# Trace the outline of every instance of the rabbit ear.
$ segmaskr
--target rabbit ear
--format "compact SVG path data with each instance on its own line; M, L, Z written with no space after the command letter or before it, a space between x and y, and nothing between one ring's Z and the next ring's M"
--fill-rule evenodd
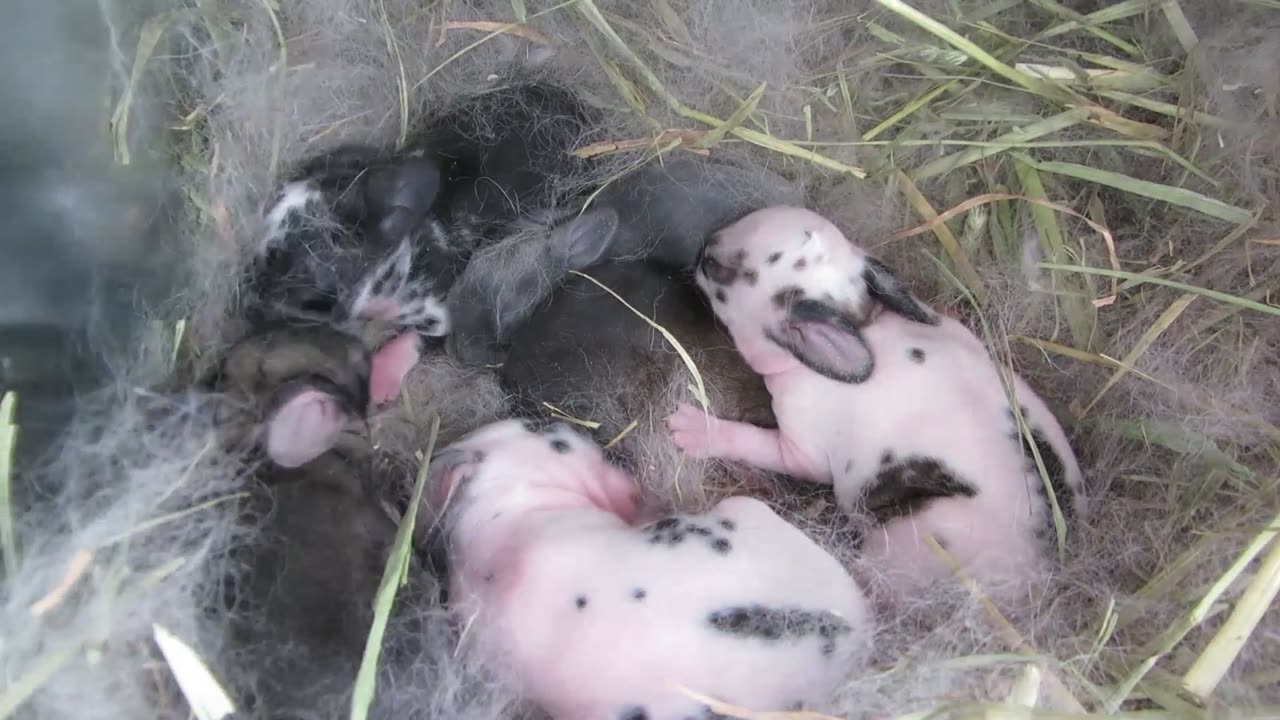
M305 464L332 448L350 418L338 400L333 394L310 387L306 387L292 396L273 413L266 425L266 451L271 460L282 467L295 468Z
M900 281L888 266L880 260L869 257L865 259L867 264L862 276L872 297L887 308L913 321L926 324L936 325L939 321L927 308L913 297L908 287Z
M462 483L470 479L475 470L475 454L456 448L446 448L432 455L426 483L425 494L430 505L438 512L444 510L452 495Z
M588 211L566 223L551 234L550 246L553 253L562 259L567 267L572 270L581 270L589 267L600 259L610 247L618 229L619 219L617 212L610 208L604 207Z
M779 329L766 331L769 339L787 350L803 364L826 377L845 383L860 383L869 378L874 367L874 358L856 323L837 309L819 301L810 299L798 299L788 308Z
M374 406L379 406L395 398L399 393L404 380L412 368L417 364L420 357L418 334L411 330L401 334L374 353L371 360L369 387L370 398Z

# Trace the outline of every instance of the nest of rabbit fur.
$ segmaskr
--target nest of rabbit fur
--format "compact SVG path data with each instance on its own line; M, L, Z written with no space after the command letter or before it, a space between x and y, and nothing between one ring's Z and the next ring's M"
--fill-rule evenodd
M189 711L154 636L158 625L193 648L246 716L264 712L247 701L288 645L232 652L221 630L236 613L237 548L266 542L262 519L238 501L251 481L235 458L218 451L212 399L183 384L241 330L234 313L239 271L254 250L262 208L291 164L346 141L396 146L417 119L505 78L511 68L570 87L603 109L610 121L582 141L599 154L598 174L571 180L589 187L661 150L695 153L715 125L734 125L705 151L780 172L805 190L807 202L905 272L917 294L964 317L1050 401L1068 431L1086 474L1093 513L1037 605L1004 619L958 585L880 622L874 666L850 680L828 713L840 717L1013 712L1087 714L1150 710L1162 716L1263 715L1280 702L1280 611L1275 610L1280 461L1280 329L1271 302L1280 280L1276 222L1280 87L1272 59L1280 49L1280 14L1271 3L1194 0L1156 4L917 2L806 2L735 0L546 3L501 1L303 0L286 4L231 1L140 5L129 17L103 5L112 120L107 165L124 152L181 191L152 247L120 247L137 259L163 248L175 291L160 291L128 342L106 347L112 381L82 400L60 443L22 463L15 477L2 612L0 713L37 718L186 717ZM644 378L665 393L607 403L592 421L624 432L652 500L692 509L735 491L764 495L820 543L853 565L858 554L829 493L678 457L661 421L691 391L681 364L668 377ZM414 575L398 594L377 677L373 717L508 718L528 712L515 695L454 656L456 631L436 604L435 579ZM441 418L441 444L509 410L491 374L429 356L412 374L404 405L373 422L373 439L409 484L433 416ZM355 666L320 663L297 695L309 698L308 718L348 715ZM892 234L978 197L945 225L895 241ZM1102 235L1077 216L987 193L1043 196L1109 229ZM1113 253L1122 278L1043 268L1040 262L1110 269ZM994 54L973 60L970 46L949 44L931 18ZM1079 12L1113 16L1104 26L1081 28ZM148 265L114 264L123 281Z

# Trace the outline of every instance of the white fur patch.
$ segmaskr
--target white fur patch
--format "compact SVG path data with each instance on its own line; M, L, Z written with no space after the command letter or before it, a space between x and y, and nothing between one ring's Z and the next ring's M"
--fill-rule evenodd
M303 216L315 211L308 208L322 200L322 193L312 181L296 181L284 185L279 194L280 199L276 203L266 214L264 220L265 230L259 244L259 253L263 253L281 240L287 235L291 217Z
M378 264L358 284L349 308L350 316L394 321L399 324L420 327L427 336L441 336L447 334L449 327L449 316L442 296L436 294L430 284L410 281L413 246L406 237L393 253Z

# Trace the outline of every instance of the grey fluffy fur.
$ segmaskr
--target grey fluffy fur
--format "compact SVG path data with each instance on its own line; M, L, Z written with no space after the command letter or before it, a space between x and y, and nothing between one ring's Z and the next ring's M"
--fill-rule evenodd
M70 226L35 219L33 227L69 243L46 256L6 243L5 253L31 282L22 302L0 302L46 324L79 327L102 368L67 372L83 379L105 372L107 388L77 403L77 417L61 443L37 454L37 416L25 415L15 499L21 563L6 575L0 615L0 661L6 701L28 687L18 713L33 718L185 717L188 711L150 637L158 621L198 650L251 717L268 714L244 707L281 645L252 658L233 652L223 633L238 608L224 609L227 578L244 574L231 549L262 547L269 515L247 513L241 493L259 492L239 455L221 449L214 409L224 401L181 387L241 331L236 280L258 238L261 210L290 166L347 141L393 148L416 119L519 71L576 87L603 109L604 123L582 140L649 138L656 127L691 127L646 90L637 96L657 125L637 121L592 53L626 64L572 8L526 2L533 23L557 48L549 59L520 37L479 31L443 22L510 20L512 2L494 0L442 3L348 0L210 3L177 1L124 10L107 2L75 21L92 43L59 32L66 17L23 15L5 27L30 42L1 43L16 59L97 48L54 83L38 72L10 72L3 103L4 136L51 174L7 172L20 208L53 208ZM1048 593L1014 620L1027 644L1065 662L1052 668L1080 697L1136 661L1142 645L1174 623L1280 504L1272 486L1280 348L1275 319L1197 300L1084 419L1069 428L1101 509ZM811 105L815 137L849 140L917 95L888 54L905 51L871 36L864 22L874 20L907 37L910 52L932 44L874 2L670 1L681 22L651 11L649 3L597 2L621 35L644 55L668 90L702 112L729 118L761 80L769 83L759 106L775 137L803 138L809 129L796 107ZM905 713L957 699L1003 699L1022 663L956 662L956 657L1008 653L1009 643L965 594L943 592L883 624L874 671L852 679L837 702L844 715ZM1210 0L1181 2L1202 40L1191 58L1209 111L1233 121L1203 160L1234 197L1274 203L1280 137L1266 98L1275 96L1276 15ZM825 546L855 564L854 539L822 491L681 459L669 444L662 419L689 391L685 368L668 357L631 386L603 374L613 393L589 405L602 436L638 422L616 449L629 456L653 503L691 507L736 490L767 495ZM523 714L516 694L453 656L458 632L434 601L434 580L423 573L401 590L380 674L374 717L498 719ZM442 414L442 443L511 410L492 373L431 356L412 372L404 402L369 424L389 503L407 493L433 412ZM1066 399L1092 396L1112 372L1004 339L1019 334L1070 342L1052 296L1031 291L1016 259L984 258L980 270L991 291L981 309L994 330L993 345L1066 414ZM809 202L868 243L912 221L885 177L858 180L740 143L715 148L747 168L770 168L805 186ZM1227 233L1224 225L1103 191L1117 245L1125 259L1157 258L1171 244L1197 255ZM133 169L112 166L100 99L119 98L132 71L142 18L176 7L136 89L129 122ZM1280 657L1280 619L1273 608L1214 696L1217 703L1280 703L1280 686L1249 679ZM1118 357L1132 347L1177 293L1147 286L1091 316L1100 330L1094 350ZM1257 278L1241 271L1243 252L1232 247L1178 276L1185 282L1264 298L1277 273L1275 248L1257 244L1249 253ZM959 309L966 307L919 251L938 252L929 234L875 249L910 274L920 295ZM315 718L346 715L351 665L318 668L313 685L297 688ZM1158 181L1181 171L1113 148L1063 149L1054 155ZM1133 594L1208 532L1211 539L1188 576L1155 597ZM833 113L806 90L840 64L849 70L851 113ZM93 563L55 609L36 619L29 608L59 585L75 551L92 551ZM598 160L584 176L561 179L568 191L590 191L644 153ZM1134 24L1172 64L1187 55L1155 11ZM960 98L955 109L1039 113L1030 99L1006 95ZM1028 4L999 18L1007 32L1026 37L1055 21ZM880 156L863 146L824 147L828 157L877 169ZM892 150L903 167L942 156L952 149L915 145ZM1092 647L1104 610L1114 598L1121 621L1105 649ZM178 317L189 321L178 375L171 375L171 328ZM1050 179L1053 199L1076 203L1083 185ZM49 294L55 280L66 288L124 287L117 295ZM141 293L151 314L127 313L138 278L158 281ZM1191 632L1184 647L1199 649L1220 625L1220 616ZM188 201L172 214L160 200L165 186L182 187ZM923 116L907 137L946 139ZM947 178L921 185L930 196L948 197ZM945 18L955 2L914 3ZM1072 234L1092 244L1091 230L1059 217ZM712 406L733 401L713 379ZM92 172L59 161L93 156ZM1100 246L1089 244L1087 264L1102 265ZM137 216L158 221L141 233L129 222ZM21 406L25 414L39 398L33 383ZM103 142L85 149L69 140L92 135ZM117 196L120 187L143 187L142 198ZM1275 238L1277 228L1264 218L1258 236ZM661 28L653 44L636 28Z

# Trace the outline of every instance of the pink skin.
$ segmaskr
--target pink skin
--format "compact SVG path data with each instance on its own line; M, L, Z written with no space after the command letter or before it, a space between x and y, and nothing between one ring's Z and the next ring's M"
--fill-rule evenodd
M720 284L700 270L697 281L712 303L747 362L765 378L779 427L778 431L714 418L709 426L702 410L683 404L668 420L674 443L690 456L731 460L831 485L844 509L855 512L881 470L882 457L891 453L891 465L911 457L932 458L976 490L976 496L947 496L868 531L862 553L889 601L953 575L949 565L925 539L927 533L940 540L967 575L994 588L1000 585L1017 593L1018 584L1050 566L1053 522L1039 473L1028 466L1010 433L1016 432L998 370L980 340L960 322L925 309L937 324L912 320L882 303L883 295L870 292L864 271L871 261L830 222L813 212L796 208L768 208L724 229L707 250L723 266L738 267L732 283ZM1042 433L1065 470L1065 483L1075 492L1057 495L1064 512L1083 517L1082 476L1066 435L1046 405L1022 379L1013 375L1014 392L1028 425ZM774 298L780 289L793 287L860 326L862 340L838 327L804 325ZM861 382L835 379L812 368L814 364L851 372L867 370ZM769 337L796 339L795 350L783 347ZM745 283L742 275L755 273L757 280Z
M558 720L592 720L628 717L626 711L642 707L648 720L676 720L700 716L701 705L679 691L675 685L759 711L780 711L797 702L822 705L861 659L870 641L868 604L859 587L835 559L756 499L729 497L704 514L683 516L663 531L636 523L640 515L633 478L606 462L599 447L563 424L538 432L513 419L483 427L435 456L429 482L430 502L444 509L449 536L452 610L465 626L465 639L493 661L493 669ZM769 640L738 635L711 625L712 612L753 605L833 613L850 626L826 655L819 635ZM650 540L663 532L674 533L692 521L704 530L683 532L679 543Z
M343 409L337 399L329 393L314 389L305 389L286 401L267 421L265 443L267 454L279 466L293 468L306 464L333 447L342 431L352 419ZM369 388L372 412L397 396L408 373L419 361L419 339L414 331L406 331L375 352L371 360Z

